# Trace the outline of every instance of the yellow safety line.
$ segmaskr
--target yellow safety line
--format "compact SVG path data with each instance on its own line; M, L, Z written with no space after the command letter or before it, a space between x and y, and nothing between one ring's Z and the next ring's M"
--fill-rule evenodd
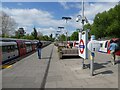
M13 66L11 65L2 65L2 68L11 68Z

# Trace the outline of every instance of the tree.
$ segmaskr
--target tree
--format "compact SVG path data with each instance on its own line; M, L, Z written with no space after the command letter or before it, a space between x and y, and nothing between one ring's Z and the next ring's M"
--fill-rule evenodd
M53 42L55 38L53 38L53 34L49 34L51 35L49 37L52 42Z
M91 26L91 32L90 33L95 35L97 37L95 38L110 37L115 37L119 38L120 36L120 4L116 5L113 9L112 7L109 11L105 11L101 13L99 13L95 16L94 21L94 22Z
M78 38L78 32L76 31L74 32L73 32L70 38L70 40L76 40L77 42Z
M61 35L57 38L61 41L66 41L66 36L63 34Z
M33 39L37 39L38 34L36 28L34 27L33 29L35 30L30 34L35 38Z
M2 23L2 26L1 25L0 27L2 27L1 30L2 28L2 37L5 37L7 35L8 36L12 35L15 31L15 29L17 25L14 19L12 18L4 12L2 12L4 11L0 12L0 17L2 20L1 19Z
M54 34L50 34L50 38L52 39L53 35Z
M43 40L48 41L49 41L49 37L46 35L44 35L43 38Z
M25 34L26 33L24 29L25 28L19 28L18 31L15 32L16 37L18 38L22 38Z
M23 35L25 36L21 37L21 39L25 39L34 40L34 37L32 35L26 34L28 35Z
M84 30L85 30L89 29L90 31L92 26L88 23L89 24L84 25Z

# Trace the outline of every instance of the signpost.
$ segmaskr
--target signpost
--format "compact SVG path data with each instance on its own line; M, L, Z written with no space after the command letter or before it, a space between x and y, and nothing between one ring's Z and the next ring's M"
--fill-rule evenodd
M84 60L87 59L88 59L88 51L87 47L88 37L88 30L80 32L79 33L79 49L78 47L79 51L79 56L83 58L82 61L82 68L84 69L85 64L84 66Z
M95 52L98 52L100 48L100 44L99 41L95 40L94 41L95 37L91 36L91 40L88 44L87 47L90 51L91 52L90 57L91 60L90 65L90 75L93 76L94 74L94 62Z

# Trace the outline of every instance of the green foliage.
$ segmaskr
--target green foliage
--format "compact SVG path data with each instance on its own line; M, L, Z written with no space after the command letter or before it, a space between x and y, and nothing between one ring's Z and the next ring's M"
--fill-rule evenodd
M89 24L84 25L84 30L85 30L89 29L90 31L92 26L88 23Z
M105 11L101 13L99 13L95 16L93 25L91 26L91 30L90 34L93 34L97 37L95 38L110 37L120 37L120 4L117 5L113 8L112 8L108 11L107 12Z
M22 38L25 34L26 33L24 29L25 28L19 28L15 33L16 38Z
M25 36L21 37L21 39L25 39L34 40L34 37L32 35L26 34L28 35L23 35Z
M77 41L78 39L78 32L76 31L74 32L73 32L70 38L70 40L74 40Z
M63 34L61 35L57 38L61 41L66 41L66 36Z
M33 39L37 39L37 31L35 27L33 29L34 31L30 34L35 38Z

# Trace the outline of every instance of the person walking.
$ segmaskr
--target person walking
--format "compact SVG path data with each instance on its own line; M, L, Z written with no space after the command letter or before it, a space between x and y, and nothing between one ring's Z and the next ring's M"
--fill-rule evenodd
M112 56L113 61L111 61L114 66L115 64L115 60L116 58L115 53L118 49L118 44L112 40L110 42L110 48L109 46L110 53Z
M41 53L42 43L39 39L39 43L38 41L37 45L38 57L40 60L41 58Z

